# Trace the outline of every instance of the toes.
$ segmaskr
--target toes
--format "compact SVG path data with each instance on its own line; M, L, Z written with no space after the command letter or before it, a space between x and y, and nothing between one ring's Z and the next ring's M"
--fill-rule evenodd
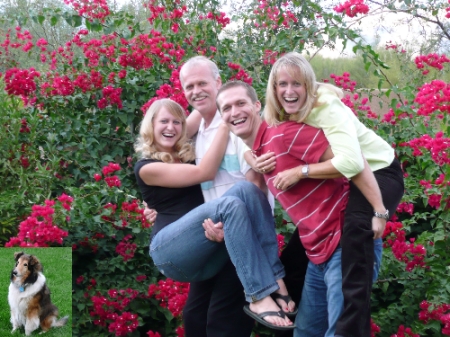
M291 312L295 311L295 308L296 306L294 301L290 301L288 304L289 311Z

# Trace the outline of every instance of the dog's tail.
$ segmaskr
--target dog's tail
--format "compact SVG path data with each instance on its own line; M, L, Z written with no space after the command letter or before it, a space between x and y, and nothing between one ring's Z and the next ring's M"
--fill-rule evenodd
M58 320L55 319L52 324L52 327L61 327L65 325L67 323L69 316L64 316L66 317L61 318Z

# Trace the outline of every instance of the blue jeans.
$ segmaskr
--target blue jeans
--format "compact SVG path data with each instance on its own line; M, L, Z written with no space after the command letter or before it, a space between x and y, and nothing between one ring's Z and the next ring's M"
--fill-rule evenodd
M339 246L327 262L317 265L310 262L309 261L298 312L295 323L297 327L294 332L294 337L334 337L337 322L343 310L343 305L344 301L342 289L341 249ZM375 262L373 268L373 283L377 279L381 264L382 252L382 238L374 240L374 258Z
M341 248L338 247L328 261L317 265L309 261L298 312L295 322L296 326L294 333L294 337L333 337L338 319L343 310L343 303L341 261Z
M184 282L201 281L210 278L218 273L226 263L229 256L236 269L239 278L243 286L247 302L252 302L262 299L280 288L275 280L285 277L284 268L278 257L278 246L275 229L274 219L271 208L265 195L254 184L244 181L237 183L220 198L213 200L194 209L176 221L165 227L154 236L150 245L150 254L157 268L167 277ZM214 223L220 222L224 223L224 243L219 243L208 240L205 235L202 223L206 218L211 218Z

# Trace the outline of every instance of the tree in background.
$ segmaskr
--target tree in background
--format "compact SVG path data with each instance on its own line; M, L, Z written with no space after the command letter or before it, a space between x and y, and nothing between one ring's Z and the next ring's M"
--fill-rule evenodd
M75 317L74 336L183 336L181 316L189 285L164 278L153 265L148 255L148 240L152 227L144 218L132 169L134 161L133 145L143 113L156 98L169 97L188 109L179 80L179 70L185 60L199 54L212 58L222 71L222 80L239 79L252 84L263 101L270 67L279 55L294 50L308 54L316 68L330 69L318 77L336 84L346 91L345 103L368 125L395 147L404 169L406 186L404 199L386 230L383 268L373 294L373 334L379 336L429 336L450 335L450 290L447 280L450 251L448 236L450 220L449 145L450 85L448 81L449 60L442 51L448 41L450 3L443 1L425 4L403 1L381 6L386 11L407 13L411 19L426 19L441 36L434 41L435 51L422 46L423 54L393 43L380 50L364 42L356 25L377 10L377 3L352 0L332 5L318 1L249 1L225 14L218 0L131 2L122 6L102 0L66 0L64 4L36 2L36 7L4 5L0 43L0 69L2 84L0 95L0 117L3 128L0 134L0 171L4 182L0 187L0 237L6 246L73 246L73 312ZM336 41L351 45L357 58L333 63L318 57L311 50L337 46ZM287 240L294 228L286 214L277 207L276 216L278 230ZM374 78L365 84L364 97L352 74ZM383 98L375 114L370 103L377 95ZM257 326L254 331L260 336L270 336L271 332ZM396 73L388 67L396 61L398 65Z

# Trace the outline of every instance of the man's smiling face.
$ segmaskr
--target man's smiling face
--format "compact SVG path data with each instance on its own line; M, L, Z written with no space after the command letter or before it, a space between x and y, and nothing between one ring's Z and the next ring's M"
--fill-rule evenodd
M215 102L218 90L221 85L220 77L216 79L214 77L212 71L208 65L197 64L181 70L182 83L185 96L191 106L196 109L202 114L217 110L216 104Z
M261 122L261 118L259 114L261 107L259 100L253 103L250 97L249 97L245 88L241 86L236 86L221 92L217 98L217 104L222 115L223 120L234 134L241 138L246 139L252 135L252 133L257 131Z

